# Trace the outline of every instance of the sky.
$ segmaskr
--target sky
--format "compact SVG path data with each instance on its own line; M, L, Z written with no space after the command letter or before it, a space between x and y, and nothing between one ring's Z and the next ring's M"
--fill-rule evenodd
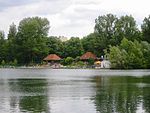
M125 15L132 15L135 19L136 20L138 25L142 24L142 22L144 18L149 16L150 14L150 10L149 3L150 5L150 0L0 0L0 30L4 30L4 31L7 35L9 28L9 27L13 22L18 26L20 21L24 18L38 16L47 18L50 22L50 26L49 35L52 36L78 37L83 37L93 32L94 30L95 20L98 16L103 15L110 13L117 15L119 17Z

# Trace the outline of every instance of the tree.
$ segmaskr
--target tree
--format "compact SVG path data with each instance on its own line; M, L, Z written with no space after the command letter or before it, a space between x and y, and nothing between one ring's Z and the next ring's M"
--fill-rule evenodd
M17 29L15 24L13 22L10 26L8 36L8 40L15 39L17 34Z
M149 64L150 60L150 43L149 43L146 41L142 41L141 43L142 47L142 51L144 56L146 67L147 68L149 69L150 67L150 62Z
M24 64L28 64L32 62L32 63L36 62L36 63L40 62L43 58L44 56L48 54L48 46L47 48L46 43L49 27L49 21L45 18L35 17L31 17L33 18L26 18L22 20L19 24L17 36L16 43L17 43L17 47L18 55L17 53L18 58L18 62Z
M103 38L100 40L106 40L105 43L108 46L104 47L106 48L110 45L115 46L115 45L119 45L121 41L124 37L128 38L128 40L130 40L134 41L135 39L137 40L141 40L141 32L138 30L136 22L132 16L130 15L131 16L125 15L127 16L122 16L119 18L118 19L115 15L111 14L106 14L108 15L99 16L95 21L95 26L94 30L96 31L93 31L97 33Z
M126 63L127 67L128 66L127 68L145 68L145 60L144 55L142 50L142 46L141 43L136 40L132 42L133 41L130 41L125 38L121 41L120 48L122 51L123 49L129 54L125 55L127 56Z
M60 56L64 55L63 54L63 45L62 41L57 37L51 36L47 38L47 44L49 51L49 53L54 54L58 54Z
M1 65L4 66L6 65L5 60L2 60Z
M119 69L126 68L126 65L125 65L127 58L126 59L127 55L127 52L125 51L121 51L118 46L112 46L114 47L110 47L109 51L111 52L108 54L109 59L111 63L111 68L118 68Z
M94 59L90 58L89 60L88 58L88 65L92 66L93 64L94 66Z
M144 40L150 43L150 14L149 17L148 17L143 20L143 24L141 25L143 36L143 40Z
M16 41L17 29L15 24L13 23L12 23L9 28L8 38L6 46L7 46L7 57L6 57L8 62L13 61L15 58L16 60L17 55L16 57L16 54L18 51L17 52Z
M77 56L81 56L83 53L83 47L81 41L78 37L72 37L71 39L65 42L64 43L64 51L63 56L66 57L71 57L76 58Z
M134 42L127 40L129 39L124 38L121 42L122 43L118 46L110 46L109 51L111 52L107 53L112 66L112 68L129 69L133 69L146 68L146 64L145 60L146 61L144 57L143 50L141 43L139 43L139 42L135 40Z
M0 31L0 63L1 61L6 59L6 43L5 36L3 31Z
M92 33L82 39L82 44L85 52L86 51L90 51L97 55L98 56L104 55L104 51L103 51L106 47L107 49L107 43L106 45L107 41L106 38L104 38L97 33Z
M136 40L140 40L141 37L140 32L137 27L136 22L132 16L130 15L131 16L125 15L127 16L122 16L116 21L115 28L115 36L117 40L117 44L118 42L119 44L124 37L128 38L128 40L130 40L134 41L136 38Z
M74 59L72 57L68 57L64 59L63 64L66 65L71 65L73 63Z
M17 66L18 62L16 59L14 59L13 64L13 66Z
M4 41L5 37L4 31L0 31L0 38L1 42Z
M103 37L101 38L106 38L104 39L102 40L107 40L106 45L114 45L115 41L114 35L115 33L115 26L116 22L118 19L115 15L111 14L106 14L108 15L98 16L98 17L95 21L95 23L94 32L97 33Z

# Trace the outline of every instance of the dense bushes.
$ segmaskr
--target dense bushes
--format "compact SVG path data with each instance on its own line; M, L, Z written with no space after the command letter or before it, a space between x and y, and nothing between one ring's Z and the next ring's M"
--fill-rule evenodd
M141 43L135 40L136 41L132 41L134 42L127 40L129 39L124 38L121 42L122 43L118 46L110 46L110 47L108 51L110 52L106 53L111 63L111 67L113 68L126 69L134 69L132 68L136 69L145 68L150 68L149 65L150 58L147 56L150 55L150 44L147 44L149 43L143 41L142 43L141 41Z

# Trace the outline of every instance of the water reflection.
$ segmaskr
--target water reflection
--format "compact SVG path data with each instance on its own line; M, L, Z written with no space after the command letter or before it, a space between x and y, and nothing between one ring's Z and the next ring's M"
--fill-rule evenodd
M29 113L27 112L44 113L150 113L150 76L143 76L141 73L140 76L133 76L135 74L135 70L132 76L128 76L124 75L127 74L123 71L124 74L119 76L120 71L116 72L111 75L111 71L107 71L83 70L68 70L52 70L46 69L48 70L11 70L4 73L0 73L0 113L23 113L21 112Z
M93 78L96 82L96 95L94 98L97 111L98 111L101 113L117 113L115 112L124 113L138 113L136 112L143 113L149 113L150 111L150 86L149 88L150 80L150 76L138 78L136 77L102 77L98 76Z
M147 78L143 80L145 83L149 84L149 86L145 87L143 87L143 101L144 99L143 104L143 110L144 108L146 112L149 113L150 113L150 82L150 78Z
M10 80L9 83L11 92L14 92L15 94L15 96L11 96L10 100L10 104L11 108L12 108L16 107L17 103L18 103L20 111L23 112L43 112L48 113L50 111L48 103L47 88L47 86L48 84L46 79L18 79L16 80ZM20 99L17 99L18 98Z

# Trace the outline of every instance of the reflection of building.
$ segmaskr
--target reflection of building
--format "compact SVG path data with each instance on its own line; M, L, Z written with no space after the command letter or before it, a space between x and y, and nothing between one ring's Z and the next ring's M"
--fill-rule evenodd
M63 42L67 41L68 39L69 38L62 36L57 37Z

